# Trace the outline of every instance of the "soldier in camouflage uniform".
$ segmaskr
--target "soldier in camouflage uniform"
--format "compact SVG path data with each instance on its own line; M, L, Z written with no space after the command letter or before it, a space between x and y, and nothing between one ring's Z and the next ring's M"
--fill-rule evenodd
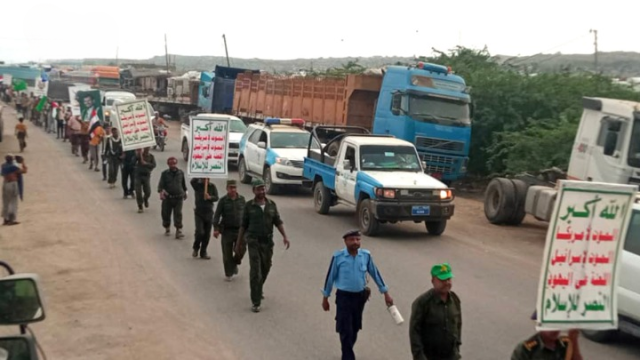
M246 234L250 265L250 278L251 298L253 306L252 311L256 313L260 311L261 300L263 299L263 286L270 270L272 264L273 250L274 245L273 238L273 228L275 225L283 237L284 246L288 249L290 244L285 232L284 227L275 203L271 200L266 198L265 193L265 185L262 180L256 179L252 183L253 190L255 198L246 203L243 215L243 219L237 239L235 251L240 254L244 245L244 235Z
M238 235L242 220L243 212L246 201L244 197L237 193L237 184L235 180L228 180L226 185L227 191L227 195L223 196L218 203L213 219L214 233L214 238L218 238L222 234L221 240L225 278L226 281L231 281L233 276L238 273L238 268L234 258L234 249Z
M184 201L187 200L188 193L184 173L177 166L177 159L171 156L167 161L169 168L162 173L157 190L162 201L162 221L166 236L170 236L171 218L173 212L173 220L176 230L175 239L182 239L184 236L182 232L183 223L182 222L182 210Z
M533 336L517 345L512 354L511 360L582 360L583 358L580 351L578 342L579 330L570 330L568 336L560 336L560 331L540 331ZM531 317L532 320L537 320L537 314L535 311Z

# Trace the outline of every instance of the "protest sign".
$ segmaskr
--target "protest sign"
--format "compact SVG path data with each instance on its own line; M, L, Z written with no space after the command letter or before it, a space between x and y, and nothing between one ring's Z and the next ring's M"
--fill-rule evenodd
M115 114L112 118L120 132L122 138L123 150L125 151L154 146L156 143L152 122L152 115L148 112L149 107L146 100L134 100L115 104Z
M34 84L35 84L34 88L33 93L36 97L40 97L47 96L48 92L48 87L49 83L48 79L41 76L39 76L35 78Z
M604 330L617 328L618 321L617 304L618 264L630 217L637 186L575 181L560 181L557 199L547 235L537 299L537 330L583 329Z
M196 178L228 178L228 173L227 163L228 155L229 120L203 117L196 117L191 120L190 131L191 129L188 170L188 176Z
M89 85L77 85L68 88L70 103L71 108L73 117L74 116L81 116L81 110L79 100L77 97L77 93L80 91L84 91L89 90L91 89Z
M101 101L100 90L90 90L88 91L77 91L77 97L79 102L81 114L81 120L84 122L88 122L93 125L95 123L104 119L102 106Z

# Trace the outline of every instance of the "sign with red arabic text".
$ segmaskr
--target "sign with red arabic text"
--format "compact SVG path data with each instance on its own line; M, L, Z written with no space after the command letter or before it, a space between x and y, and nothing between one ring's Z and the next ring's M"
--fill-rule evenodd
M191 132L188 171L189 177L202 178L228 178L228 169L227 165L228 153L229 123L228 119L200 117L191 118L190 128Z
M152 122L152 116L149 112L149 107L146 100L135 100L127 102L115 104L115 113L112 117L120 131L124 151L133 150L142 148L155 146L156 142Z

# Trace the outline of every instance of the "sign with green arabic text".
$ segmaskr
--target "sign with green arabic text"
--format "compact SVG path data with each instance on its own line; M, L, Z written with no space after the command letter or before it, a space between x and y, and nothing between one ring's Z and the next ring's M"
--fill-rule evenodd
M637 186L575 181L560 181L559 191L547 236L540 280L538 288L536 329L541 330L586 329L601 330L616 329L618 325L617 300L617 291L620 254L629 224L635 194Z

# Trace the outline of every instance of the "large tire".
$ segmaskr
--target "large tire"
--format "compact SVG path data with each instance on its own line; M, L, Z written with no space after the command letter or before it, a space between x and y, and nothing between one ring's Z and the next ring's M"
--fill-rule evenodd
M328 214L331 203L331 192L322 184L324 183L320 181L315 184L314 189L314 207L317 212L324 215Z
M447 223L447 220L442 220L440 221L425 221L425 226L427 230L430 235L439 236L445 231Z
M271 195L277 194L278 190L278 185L274 184L272 180L270 168L266 167L264 170L263 174L263 178L265 185L265 190L266 194Z
M517 179L512 179L511 181L514 186L516 198L515 210L512 215L505 223L508 225L516 226L521 224L524 219L526 215L525 209L525 205L528 186L524 181Z
M619 333L618 330L596 331L598 330L582 330L583 335L587 338L595 342L602 343L607 343L612 341L616 339Z
M241 183L245 184L249 184L251 182L252 178L247 174L246 165L244 158L240 158L238 166L238 172L239 178Z
M379 229L379 222L372 213L371 208L371 201L368 199L363 199L359 204L357 211L359 228L361 232L365 235L373 237L378 233Z
M182 146L183 161L188 161L189 157L189 150L188 143L186 139L183 139Z
M484 209L486 218L493 224L503 224L510 219L516 209L516 194L515 185L509 179L501 178L494 178L489 184L485 192Z

